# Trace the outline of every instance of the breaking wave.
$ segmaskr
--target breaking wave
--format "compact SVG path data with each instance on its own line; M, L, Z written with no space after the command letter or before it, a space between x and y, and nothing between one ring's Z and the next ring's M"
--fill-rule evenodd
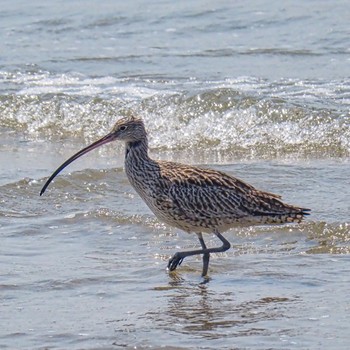
M345 157L350 155L350 129L349 125L350 81L325 82L318 81L283 80L274 82L245 77L232 80L202 82L195 79L183 80L174 80L138 78L119 79L111 77L88 78L78 74L70 74L54 75L46 72L26 73L2 73L0 75L0 117L2 127L22 131L32 138L38 137L53 138L82 137L90 141L106 133L120 116L131 114L139 115L145 120L150 136L150 147L155 150L170 151L180 151L185 150L227 152L230 156L257 157L276 157L294 154L304 157L312 156L321 157Z

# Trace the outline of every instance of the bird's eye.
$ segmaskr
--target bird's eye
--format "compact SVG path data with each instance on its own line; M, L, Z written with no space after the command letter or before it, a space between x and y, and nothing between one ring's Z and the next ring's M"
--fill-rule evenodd
M127 128L127 126L125 125L121 125L123 126L120 126L119 130L121 131L125 131Z

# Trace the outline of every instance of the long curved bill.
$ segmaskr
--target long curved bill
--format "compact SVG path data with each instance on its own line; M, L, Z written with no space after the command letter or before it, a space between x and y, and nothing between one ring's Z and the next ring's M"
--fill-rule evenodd
M71 157L58 167L45 183L40 192L40 196L44 193L47 188L54 178L66 167L75 160L87 153L98 147L110 142L114 140L116 138L115 137L114 133L110 133L105 136L88 146L78 152Z

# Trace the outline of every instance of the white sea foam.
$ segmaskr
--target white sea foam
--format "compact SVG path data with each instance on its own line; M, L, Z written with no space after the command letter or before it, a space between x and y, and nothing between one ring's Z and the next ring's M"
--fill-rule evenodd
M144 117L150 136L150 146L155 149L176 150L190 149L241 152L254 156L254 154L271 155L299 152L303 154L313 153L346 155L350 152L349 141L349 115L345 101L349 100L350 83L346 81L333 82L329 85L325 82L289 80L271 82L261 79L245 77L221 81L208 81L204 82L193 79L184 81L134 78L122 79L111 77L86 77L79 74L62 74L56 75L38 71L36 74L13 73L12 75L0 74L0 84L9 83L18 88L15 93L3 95L1 104L2 126L26 129L33 137L37 134L59 135L78 134L91 140L106 133L119 117L130 113Z

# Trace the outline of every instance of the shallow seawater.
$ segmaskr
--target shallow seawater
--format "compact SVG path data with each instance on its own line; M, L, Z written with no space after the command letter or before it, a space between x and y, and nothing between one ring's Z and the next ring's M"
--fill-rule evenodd
M1 186L7 209L2 211L1 229L2 243L1 263L2 269L2 344L10 344L9 348L27 346L40 349L45 343L45 348L125 348L172 347L178 349L198 347L207 348L249 348L264 349L268 343L269 348L346 348L349 308L347 297L349 282L350 261L349 257L348 188L349 168L346 162L315 161L289 162L248 162L231 165L214 165L217 169L242 177L261 188L273 189L290 202L313 208L311 218L299 225L241 228L225 233L234 248L225 253L211 256L209 283L202 283L200 258L187 258L174 274L166 271L167 260L175 252L182 249L191 249L198 246L196 237L167 227L156 220L130 187L121 168L78 170L57 179L44 197L39 198L38 193L45 180L29 178ZM211 247L219 244L210 234L204 237Z
M0 120L0 349L7 349L279 349L348 349L350 328L349 286L350 282L350 106L348 2L327 3L319 1L295 2L196 2L102 3L90 0L83 5L73 2L50 3L38 1L25 5L20 1L5 5L1 12ZM166 270L168 260L175 252L199 247L198 237L174 229L158 221L130 186L123 170L123 144L108 145L81 158L60 174L40 198L39 193L48 176L69 156L108 132L117 119L130 114L142 116L149 131L150 156L218 169L250 183L260 189L282 195L286 202L311 209L311 215L300 225L241 227L223 233L233 246L226 253L210 255L209 280L201 279L202 257L187 258L173 274ZM208 246L220 245L215 236L207 234L204 238Z

